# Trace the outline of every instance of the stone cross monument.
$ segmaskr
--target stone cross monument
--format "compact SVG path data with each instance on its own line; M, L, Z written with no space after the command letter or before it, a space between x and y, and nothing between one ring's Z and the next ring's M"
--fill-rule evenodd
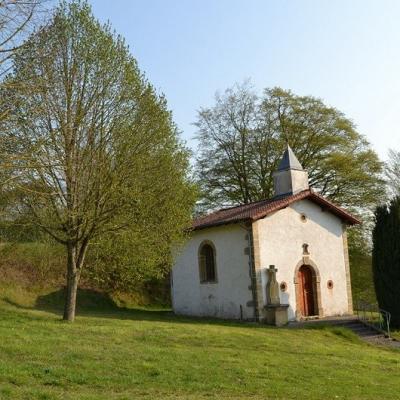
M279 287L278 283L276 279L276 274L277 270L274 265L270 265L268 270L267 268L268 277L268 281L266 286L267 296L267 303L273 305L279 305L280 303L279 291Z
M264 318L266 323L271 325L280 326L287 324L288 320L288 304L280 304L279 285L276 278L276 274L277 270L274 265L270 265L267 271L268 277L268 281L266 286L266 290L267 304L264 308Z

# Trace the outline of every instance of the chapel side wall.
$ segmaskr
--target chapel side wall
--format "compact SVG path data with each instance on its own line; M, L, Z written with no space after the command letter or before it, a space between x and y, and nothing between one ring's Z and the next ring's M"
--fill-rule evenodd
M296 268L303 258L303 244L308 243L310 252L309 259L317 266L320 278L319 282L321 299L322 315L328 316L348 314L349 310L351 291L348 280L349 271L346 265L344 242L343 235L345 231L341 220L329 212L323 210L317 205L308 200L303 200L255 222L258 235L260 272L258 277L262 287L262 302L266 305L266 297L265 288L267 280L266 269L271 264L275 265L278 270L277 279L279 283L283 281L287 283L287 292L280 292L281 303L289 304L289 319L294 320L296 316L296 295L294 277ZM332 279L334 287L330 290L327 286L327 281ZM307 215L306 223L301 218L302 214Z
M171 286L173 309L176 314L199 316L207 316L230 319L240 319L242 306L242 319L254 319L254 313L251 286L249 247L249 238L247 230L238 224L219 227L215 227L192 232L191 237L179 251L172 272ZM216 248L216 265L217 283L200 283L198 256L199 247L203 241L211 241Z

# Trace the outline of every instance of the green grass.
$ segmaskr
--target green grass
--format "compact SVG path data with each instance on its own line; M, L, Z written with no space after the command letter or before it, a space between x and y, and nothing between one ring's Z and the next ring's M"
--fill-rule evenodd
M95 293L81 292L80 314L73 325L60 321L59 293L47 293L38 299L32 294L3 288L0 292L0 386L0 399L108 399L273 399L399 399L400 352L365 344L349 331L342 328L298 329L278 329L255 325L192 319L175 317L167 310L119 309L108 299Z

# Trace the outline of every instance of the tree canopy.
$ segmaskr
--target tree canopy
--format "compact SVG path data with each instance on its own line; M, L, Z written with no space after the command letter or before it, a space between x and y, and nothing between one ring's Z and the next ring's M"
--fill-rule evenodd
M384 191L381 177L382 165L377 156L363 136L358 133L353 123L338 110L325 104L319 99L309 96L298 96L291 92L280 88L265 89L261 95L257 95L247 83L226 90L222 95L217 95L213 106L199 110L196 125L198 129L199 153L197 160L196 175L201 187L203 200L199 207L206 209L226 205L256 201L273 196L273 174L288 142L303 166L309 173L310 185L323 195L340 204L355 210L370 208L378 203Z
M111 244L116 237L123 237L127 246L123 250L114 244L114 251L124 251L130 246L137 255L136 260L143 260L140 255L155 254L150 261L158 265L166 258L167 247L182 236L182 228L188 223L194 198L193 187L187 179L188 153L179 141L176 128L163 96L158 94L140 71L122 38L113 33L109 25L102 25L94 19L87 2L73 1L60 3L49 24L31 36L21 52L15 56L12 74L8 78L8 82L19 81L19 86L7 85L1 89L0 104L2 111L7 110L8 118L0 125L1 155L1 167L10 171L12 176L8 184L9 191L18 194L17 210L29 216L30 221L66 247L68 257L67 274L67 298L63 319L74 320L77 287L89 245L103 241ZM141 246L135 248L139 240Z

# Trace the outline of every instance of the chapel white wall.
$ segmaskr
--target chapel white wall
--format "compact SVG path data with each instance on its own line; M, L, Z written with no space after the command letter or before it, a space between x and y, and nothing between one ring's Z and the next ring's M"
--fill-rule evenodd
M272 264L278 269L277 279L280 284L284 280L287 284L287 292L280 292L281 303L289 304L289 320L295 320L296 300L294 277L296 265L303 259L303 243L309 244L310 258L317 266L320 276L321 300L324 316L342 315L348 313L348 298L346 282L346 273L343 240L343 226L342 221L331 213L323 210L317 205L308 200L303 200L253 223L258 232L260 261L261 268L257 278L261 283L263 304L266 304L266 297L265 288L267 280L266 268ZM333 289L328 289L327 280L332 280L334 284ZM303 222L301 218L302 214L306 215L307 221Z
M190 238L178 252L172 272L171 287L173 308L175 313L184 315L207 316L230 319L237 319L241 318L240 307L242 305L242 314L244 319L252 319L254 315L254 309L252 303L252 297L249 259L248 250L244 250L249 246L247 233L246 229L238 224L205 229L193 232ZM216 263L217 283L200 283L198 256L199 247L204 240L213 242L216 249Z

